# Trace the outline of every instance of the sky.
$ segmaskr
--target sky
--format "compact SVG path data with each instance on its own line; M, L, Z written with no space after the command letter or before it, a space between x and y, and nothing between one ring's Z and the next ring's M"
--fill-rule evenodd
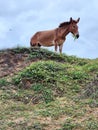
M0 0L0 49L11 48L19 46L22 47L29 47L30 45L30 39L37 31L50 30L58 27L60 23L67 21L69 21L70 17L71 17L76 20L80 17L80 20L78 24L80 37L76 40L74 40L71 34L67 35L66 40L64 43L63 48L63 53L64 53L68 55L72 55L83 58L88 58L93 59L98 58L98 0L47 0ZM54 47L50 48L51 47L46 48L54 51Z

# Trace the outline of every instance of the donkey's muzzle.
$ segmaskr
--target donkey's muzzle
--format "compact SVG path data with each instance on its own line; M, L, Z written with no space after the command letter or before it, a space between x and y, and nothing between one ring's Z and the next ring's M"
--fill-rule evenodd
M76 36L77 40L79 38L79 34L77 34Z

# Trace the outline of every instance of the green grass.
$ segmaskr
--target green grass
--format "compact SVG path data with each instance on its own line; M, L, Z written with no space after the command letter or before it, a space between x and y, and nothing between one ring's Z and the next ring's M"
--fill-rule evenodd
M74 56L68 56L64 54L60 55L56 53L44 49L38 50L32 50L28 48L15 48L8 51L18 54L25 54L29 56L25 59L27 63L34 61L28 66L24 68L19 72L16 73L12 76L7 76L0 79L0 130L7 130L9 129L14 130L43 130L47 129L56 130L93 130L91 129L98 130L98 115L97 117L98 109L98 59L91 60L89 59L84 59L78 58ZM0 54L4 53L6 51L1 51Z

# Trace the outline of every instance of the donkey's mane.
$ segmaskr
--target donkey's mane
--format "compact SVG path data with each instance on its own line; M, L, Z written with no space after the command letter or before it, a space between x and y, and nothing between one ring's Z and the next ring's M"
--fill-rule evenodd
M70 24L70 22L64 22L60 24L59 26L60 27L58 28L63 27Z

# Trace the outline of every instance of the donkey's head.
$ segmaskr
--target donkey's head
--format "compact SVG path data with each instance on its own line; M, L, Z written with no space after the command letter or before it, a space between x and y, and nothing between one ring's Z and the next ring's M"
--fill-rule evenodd
M75 38L79 38L79 33L77 23L79 22L80 18L76 19L78 20L72 20L74 19L70 18L70 22L68 23L70 23L69 30L74 36Z

